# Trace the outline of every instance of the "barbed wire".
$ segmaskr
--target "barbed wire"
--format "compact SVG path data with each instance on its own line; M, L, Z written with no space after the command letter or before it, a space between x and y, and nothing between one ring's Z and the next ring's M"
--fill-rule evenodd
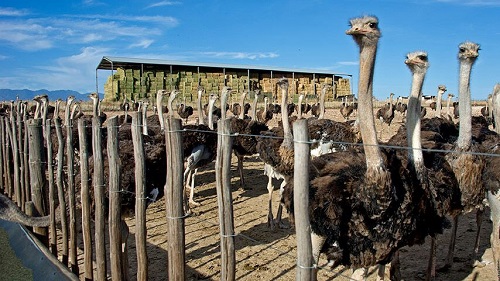
M407 146L388 144L381 142L376 145L368 144L364 144L361 142L351 142L311 139L306 141L291 140L295 143L299 143L312 145L317 144L335 145L344 147L355 146L375 146L382 148L400 150L419 150L423 152L449 154L466 154L489 157L500 157L500 154L486 152L462 150L446 149L418 148L414 148ZM162 133L181 133L190 132L208 134L219 135L233 137L248 137L260 139L269 139L284 140L284 137L267 134L260 134L258 135L254 134L238 133L238 132L226 134L227 133L220 133L216 130L206 130L190 128L185 128L178 130L169 130L163 129ZM160 129L161 131L161 126L144 124L144 125L137 124L133 125L128 123L115 126L102 126L99 128L103 130L109 127L114 128L132 127L133 126L141 129L145 127L149 128ZM59 126L51 125L52 128L60 127L58 128L73 127L73 125L61 125ZM91 125L83 126L86 128L95 128ZM41 125L37 127L46 127Z

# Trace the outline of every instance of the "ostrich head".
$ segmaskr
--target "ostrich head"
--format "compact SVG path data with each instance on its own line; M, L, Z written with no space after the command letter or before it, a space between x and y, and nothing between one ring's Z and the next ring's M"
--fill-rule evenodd
M70 125L70 116L72 105L75 99L76 98L72 95L71 95L66 98L65 116L65 125L68 126Z
M447 91L447 89L445 85L439 85L438 88L438 92L442 92L443 93Z
M417 52L408 53L406 58L405 63L411 71L412 73L419 74L425 74L429 66L427 53L422 51L415 51ZM446 88L445 86L441 85L438 87L442 87Z
M378 27L378 18L374 16L363 16L365 17L355 18L350 20L350 24L351 28L345 32L348 35L352 35L354 40L359 46L364 45L362 46L377 45L378 40L381 36L381 33Z
M179 91L174 89L170 94L168 101L168 105L167 103L168 109L169 117L173 118L174 110L173 111L173 106L172 104L174 100L179 93Z
M225 110L227 103L228 97L232 91L232 88L227 86L224 86L222 90L221 99L221 119L224 120L226 119L226 110Z

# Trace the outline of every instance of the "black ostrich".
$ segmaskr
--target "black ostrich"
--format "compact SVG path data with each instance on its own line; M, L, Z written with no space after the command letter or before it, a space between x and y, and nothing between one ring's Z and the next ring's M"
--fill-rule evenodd
M209 98L208 111L208 125L201 124L195 125L190 124L183 126L183 149L185 160L184 182L185 188L190 190L189 198L185 200L184 205L186 213L191 213L190 205L199 206L200 204L194 200L195 178L198 169L211 163L215 160L217 145L217 138L214 131L213 110L215 102L218 98L218 96L212 93ZM172 103L179 93L176 91L172 91L169 98L168 106L171 113ZM171 118L173 118L173 114L169 113ZM197 104L201 107L201 102Z
M383 124L385 123L389 127L391 124L394 117L394 114L395 108L392 102L393 100L394 93L390 93L389 103L385 105L378 110L376 114L376 118L380 120L381 126L380 135L382 135L384 128Z
M355 281L363 278L365 267L385 264L391 261L401 247L423 243L426 236L442 231L442 217L435 210L431 193L425 185L417 184L416 173L408 169L408 157L399 157L395 151L388 149L379 149L375 127L372 100L372 81L377 44L380 34L378 27L378 19L372 16L351 19L351 27L346 33L353 36L360 49L359 100L359 123L363 144L363 150L353 149L323 155L312 159L310 172L309 213L311 224L313 248L313 255L317 262L320 252L326 252L330 261L357 269L352 277ZM288 181L284 191L283 199L289 212L293 212L293 181Z
M187 125L189 116L193 115L194 111L192 106L190 106L186 105L186 99L184 96L184 102L178 105L177 110L178 115L183 119L184 119L185 125L186 123Z
M345 121L347 121L349 120L349 116L353 113L354 109L354 105L352 104L348 104L347 102L347 98L343 98L342 107L341 105L340 111L342 116L344 117Z

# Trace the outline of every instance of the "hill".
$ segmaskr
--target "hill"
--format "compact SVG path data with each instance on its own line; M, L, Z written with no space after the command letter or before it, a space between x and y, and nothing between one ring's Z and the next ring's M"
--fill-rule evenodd
M23 100L31 100L37 95L43 94L47 94L50 100L62 99L65 100L68 96L72 95L79 99L88 99L87 94L80 94L79 92L71 90L58 90L50 91L45 89L35 90L24 89L20 90L6 89L0 89L0 100L16 100L16 98Z

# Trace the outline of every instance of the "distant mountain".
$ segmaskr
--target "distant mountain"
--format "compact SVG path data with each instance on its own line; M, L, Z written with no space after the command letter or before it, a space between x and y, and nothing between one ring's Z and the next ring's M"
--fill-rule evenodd
M45 94L49 95L49 100L63 99L64 101L68 96L72 95L76 97L76 99L88 99L86 94L80 94L79 92L71 90L57 90L51 91L43 89L37 90L32 90L24 89L20 90L4 89L0 89L0 100L16 100L16 98L23 100L32 100L36 95Z

